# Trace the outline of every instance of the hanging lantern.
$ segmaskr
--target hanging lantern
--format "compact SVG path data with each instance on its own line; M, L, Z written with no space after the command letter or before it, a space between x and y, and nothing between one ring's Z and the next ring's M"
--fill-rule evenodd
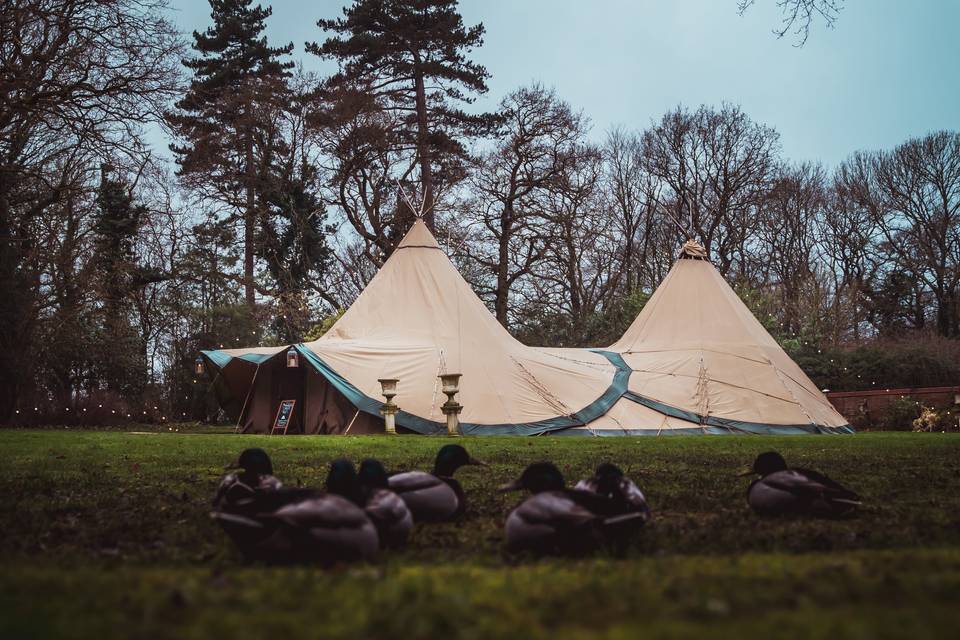
M204 365L203 358L198 356L195 361L195 374L199 375L203 375L205 371L205 367Z
M297 351L294 347L290 347L290 348L287 352L287 368L299 368L299 355Z

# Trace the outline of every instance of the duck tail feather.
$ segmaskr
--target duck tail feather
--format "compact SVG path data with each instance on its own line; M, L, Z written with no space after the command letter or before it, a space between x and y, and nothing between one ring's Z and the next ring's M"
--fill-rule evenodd
M211 518L219 521L242 526L253 529L260 529L265 528L263 524L253 519L238 515L215 511L210 513Z
M831 502L837 503L854 506L861 506L862 502L859 498L855 499L851 498L832 498Z
M645 521L647 518L647 513L638 511L636 512L630 512L605 518L601 521L603 525L612 525L635 520L641 520Z

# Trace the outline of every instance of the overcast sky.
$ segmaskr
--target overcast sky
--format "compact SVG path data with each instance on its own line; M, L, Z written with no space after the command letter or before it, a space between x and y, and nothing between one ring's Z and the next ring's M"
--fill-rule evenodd
M463 0L460 8L466 24L483 23L486 28L485 44L471 56L491 73L489 93L477 106L491 109L508 91L535 80L555 88L560 96L591 118L596 138L615 125L641 129L676 105L718 104L725 101L739 104L754 119L777 128L786 155L796 160L820 160L833 167L855 150L889 148L913 136L940 129L960 130L960 33L960 0L847 0L834 30L816 24L805 47L797 48L789 36L779 40L770 31L780 22L775 0L758 0L743 18L737 14L737 0ZM315 20L339 15L344 0L274 0L267 36L275 44L295 43L294 57L309 69L324 71L331 68L303 50L305 40L323 40ZM173 0L175 22L188 33L209 26L209 8L204 0Z

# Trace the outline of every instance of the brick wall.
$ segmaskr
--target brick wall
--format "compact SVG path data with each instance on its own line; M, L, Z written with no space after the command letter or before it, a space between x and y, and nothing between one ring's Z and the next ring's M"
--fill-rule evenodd
M844 392L829 392L825 394L834 407L845 417L852 422L858 421L881 412L891 403L902 398L910 398L926 406L942 408L952 405L960 404L960 386L942 387L910 388Z

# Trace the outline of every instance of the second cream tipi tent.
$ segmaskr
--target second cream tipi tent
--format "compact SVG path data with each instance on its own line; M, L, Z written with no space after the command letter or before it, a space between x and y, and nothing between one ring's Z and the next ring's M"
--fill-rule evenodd
M686 242L677 261L628 330L608 351L618 354L631 372L626 393L603 417L574 431L589 431L598 435L647 432L760 433L765 434L852 433L851 427L752 314L707 258L704 248L694 241Z

